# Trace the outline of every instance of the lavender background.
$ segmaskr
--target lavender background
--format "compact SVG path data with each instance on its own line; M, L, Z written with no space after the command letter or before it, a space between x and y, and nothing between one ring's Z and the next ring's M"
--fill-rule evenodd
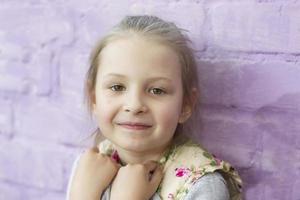
M154 14L171 21L188 30L198 52L199 72L203 102L201 114L203 122L203 130L198 130L194 133L200 142L218 156L231 162L240 172L245 184L245 200L300 200L300 37L300 0L191 0L142 1L132 0L121 1L101 0L0 0L0 200L36 199L53 200L64 199L66 187L73 160L81 149L89 145L89 141L84 139L95 126L86 114L82 94L84 76L87 69L88 56L95 41L124 16L128 14Z

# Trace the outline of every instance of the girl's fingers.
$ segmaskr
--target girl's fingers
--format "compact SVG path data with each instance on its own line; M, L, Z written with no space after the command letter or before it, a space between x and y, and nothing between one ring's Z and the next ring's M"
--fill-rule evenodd
M148 172L153 171L157 168L158 164L156 161L155 161L149 160L151 161L148 161L143 164L146 169Z
M95 147L89 148L83 151L83 153L99 153L99 151L98 147L94 146Z
M110 158L110 159L112 162L114 166L117 170L121 168L122 167L121 164L114 160L115 159Z
M96 153L100 153L99 148L96 146L94 146L94 148L93 146L91 150Z
M148 173L148 177L147 177L149 181L150 182L154 184L155 184L161 180L162 176L162 170L158 162L154 161L149 161L144 164L144 165L146 168Z
M163 176L163 171L161 166L157 166L157 167L153 173L150 179L150 184L151 184L156 187L157 186L158 186Z

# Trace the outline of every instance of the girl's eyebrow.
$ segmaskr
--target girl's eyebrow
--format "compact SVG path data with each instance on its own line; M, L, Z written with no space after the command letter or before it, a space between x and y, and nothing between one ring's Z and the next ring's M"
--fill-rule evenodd
M172 82L172 80L166 77L154 77L147 79L147 80L151 82L156 81L163 80L168 82ZM126 76L122 74L112 73L110 73L106 75L105 74L104 78L115 77L126 78Z

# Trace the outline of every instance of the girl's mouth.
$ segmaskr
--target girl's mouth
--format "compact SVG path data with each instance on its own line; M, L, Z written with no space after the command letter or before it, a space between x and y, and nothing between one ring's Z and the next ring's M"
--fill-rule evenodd
M117 124L124 128L132 130L145 130L151 127L152 126L144 124L132 123L119 123L121 124Z

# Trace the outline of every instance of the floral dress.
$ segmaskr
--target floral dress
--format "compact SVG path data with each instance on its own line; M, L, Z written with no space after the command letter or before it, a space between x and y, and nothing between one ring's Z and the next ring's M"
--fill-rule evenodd
M183 200L186 196L193 185L203 176L209 173L218 172L223 176L226 181L230 197L230 200L241 200L242 198L241 191L242 193L242 182L236 170L227 162L219 159L205 150L198 144L190 141L180 145L172 145L168 148L159 162L163 167L163 178L156 192L162 200ZM111 156L114 159L120 162L118 155L111 142L106 140L99 144L99 148L101 153Z

